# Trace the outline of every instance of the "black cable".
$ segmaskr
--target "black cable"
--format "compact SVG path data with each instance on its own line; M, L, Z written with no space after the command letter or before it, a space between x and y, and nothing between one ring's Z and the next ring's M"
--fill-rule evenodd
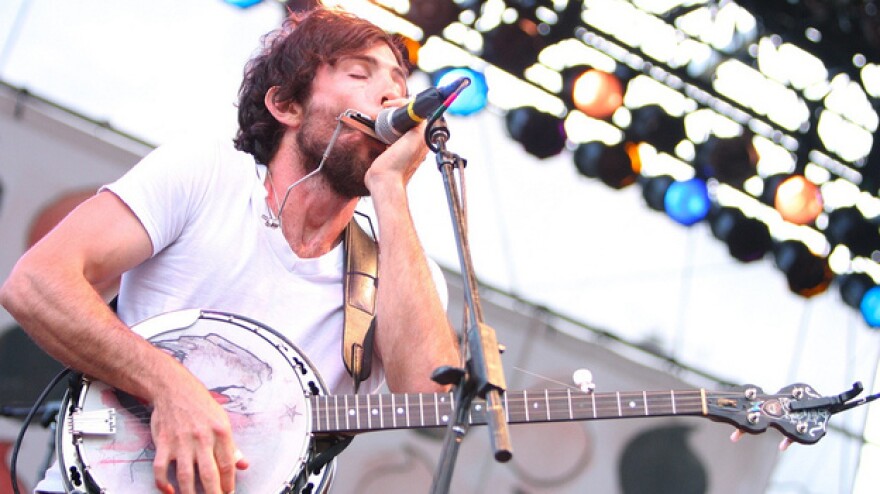
M24 421L14 444L11 460L10 471L11 481L14 494L20 494L17 478L17 463L18 457L25 433L34 417L40 409L46 398L62 379L70 373L71 369L68 367L59 372L50 382L41 393L30 410Z

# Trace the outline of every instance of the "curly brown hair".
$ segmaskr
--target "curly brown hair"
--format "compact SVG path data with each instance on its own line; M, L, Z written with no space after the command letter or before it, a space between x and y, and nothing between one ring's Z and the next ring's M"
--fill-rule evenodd
M302 14L291 14L280 28L263 37L262 50L247 63L239 92L238 113L239 129L234 140L236 149L252 154L259 163L267 164L274 155L285 129L271 114L265 106L264 96L271 87L278 86L276 97L278 102L307 103L311 93L314 75L322 64L332 65L341 58L358 53L379 43L386 43L391 49L403 70L408 71L403 45L399 38L388 34L370 22L343 11L320 8Z

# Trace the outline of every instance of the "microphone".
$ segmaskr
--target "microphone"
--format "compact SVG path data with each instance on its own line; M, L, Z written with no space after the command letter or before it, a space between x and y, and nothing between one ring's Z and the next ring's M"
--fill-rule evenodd
M387 108L379 112L374 125L374 131L377 138L387 144L391 144L397 140L406 132L416 126L423 120L445 111L462 90L470 84L470 78L462 77L447 85L440 87L431 87L421 92L411 99L409 103L402 107L396 108Z

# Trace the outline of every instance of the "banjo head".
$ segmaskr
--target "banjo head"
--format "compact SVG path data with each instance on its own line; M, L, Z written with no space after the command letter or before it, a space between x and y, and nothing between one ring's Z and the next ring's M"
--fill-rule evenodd
M279 333L255 321L232 314L202 310L184 310L161 315L134 326L133 330L177 359L204 384L229 415L235 443L249 461L249 468L236 472L236 492L257 494L295 492L311 483L310 492L323 492L330 483L335 462L307 478L301 476L312 451L312 430L309 395L326 394L326 388L308 360ZM156 492L152 463L155 455L149 420L152 409L140 400L100 382L83 379L80 389L69 392L62 403L63 420L58 431L58 458L68 492L95 492L136 494ZM172 483L176 476L172 467L169 473Z

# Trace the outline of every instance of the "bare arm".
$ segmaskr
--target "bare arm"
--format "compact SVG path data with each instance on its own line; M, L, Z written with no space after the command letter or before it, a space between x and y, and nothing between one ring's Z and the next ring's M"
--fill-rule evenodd
M431 373L441 365L460 365L456 338L440 301L422 246L417 237L409 209L405 186L425 155L426 149L422 139L423 126L419 126L405 135L376 160L367 175L366 183L371 192L379 223L380 237L380 264L377 297L377 347L384 364L389 388L393 391L436 391L443 388L430 380Z
M152 250L150 239L139 221L123 202L110 192L102 192L84 203L22 257L0 290L0 302L42 348L66 365L148 401L154 406L152 429L157 452L154 468L157 474L157 486L167 493L170 487L165 479L169 462L177 459L182 492L193 492L192 481L196 465L208 492L221 492L221 481L218 470L223 474L222 492L230 492L234 481L233 445L227 416L198 381L178 362L137 335L117 318L94 287L118 278L120 274L148 258Z

